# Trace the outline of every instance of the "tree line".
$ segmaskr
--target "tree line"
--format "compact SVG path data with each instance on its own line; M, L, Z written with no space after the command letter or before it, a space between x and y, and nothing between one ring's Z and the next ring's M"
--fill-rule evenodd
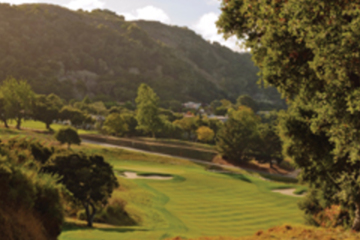
M128 103L107 108L102 102L92 102L87 96L81 101L73 101L67 102L54 94L44 95L36 95L26 81L9 78L0 87L0 103L1 119L7 128L9 119L15 120L18 130L23 120L29 118L43 122L50 131L53 121L70 121L70 125L80 128L90 126L105 134L123 137L146 136L197 141L216 145L219 152L224 158L236 161L247 161L253 158L269 162L274 159L281 161L281 146L276 129L276 114L272 114L273 118L269 117L261 117L254 113L259 109L257 104L250 96L240 96L235 104L225 99L218 101L213 101L208 107L216 110L224 109L228 118L226 122L208 117L198 111L190 112L186 115L159 107L160 99L150 86L143 84L139 86L135 105ZM67 142L61 131L57 136L63 142Z

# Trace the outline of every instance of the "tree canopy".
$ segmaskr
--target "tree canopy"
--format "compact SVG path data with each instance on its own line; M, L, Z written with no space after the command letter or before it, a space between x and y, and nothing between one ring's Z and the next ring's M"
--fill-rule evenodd
M22 80L18 80L14 78L9 78L4 81L0 87L2 97L4 113L2 117L5 118L15 119L17 123L16 128L20 129L22 119L26 116L30 115L32 108L32 104L34 100L35 96L34 92L32 90L30 85L26 81Z
M245 161L249 160L249 153L253 150L258 138L258 125L260 121L259 117L255 115L253 111L249 108L245 107L241 107L239 110L234 110L232 108L229 112L229 119L225 123L223 127L219 132L217 136L217 147L219 152L223 158L233 161Z
M261 69L262 82L276 87L288 101L290 108L287 113L282 119L282 136L285 143L285 153L293 159L302 170L302 178L310 182L312 186L323 189L331 200L328 204L339 203L345 203L350 204L356 208L352 229L360 231L360 167L360 70L359 66L360 58L360 46L358 42L360 32L358 26L360 18L360 1L326 0L282 0L276 1L240 0L222 0L222 13L217 23L221 31L228 36L235 35L244 41L246 47L250 48L256 65Z
M152 135L152 137L155 137L156 132L159 131L159 127L161 126L161 120L159 116L159 107L158 109L159 102L159 98L153 90L149 86L145 84L141 84L138 90L138 94L136 99L137 109L136 118L138 122L138 128L146 132L150 132Z
M72 127L67 127L59 129L55 134L55 138L62 144L68 143L68 148L70 148L71 144L76 144L80 145L81 141L76 129Z
M103 130L108 133L111 134L115 135L120 136L124 135L129 129L128 125L126 121L125 116L122 115L117 113L113 113L107 116L103 125Z
M32 109L33 110L33 114L32 115L35 119L45 123L47 129L50 129L50 126L53 121L53 120L57 120L60 116L59 112L63 105L63 104L62 100L55 94L51 94L47 96L45 95L37 95L35 98Z
M57 182L65 185L68 190L72 193L76 201L82 205L85 209L87 218L88 226L92 227L93 220L98 206L106 204L114 189L119 186L111 165L104 161L103 157L95 155L89 156L83 153L68 153L54 154L42 168L42 171L53 174L57 174L62 178Z

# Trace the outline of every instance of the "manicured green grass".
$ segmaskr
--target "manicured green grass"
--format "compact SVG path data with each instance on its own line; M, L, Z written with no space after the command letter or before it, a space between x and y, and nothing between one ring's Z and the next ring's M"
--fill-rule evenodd
M166 144L170 144L184 146L197 148L201 148L207 150L216 150L216 146L214 145L204 143L187 141L183 140L173 139L158 139L141 137L135 139L137 140L149 142L153 142Z
M290 224L303 223L302 213L297 207L297 198L271 192L272 189L293 187L300 188L300 186L264 181L255 176L236 174L222 174L205 171L203 167L169 159L167 164L157 157L150 155L142 155L154 159L141 160L132 153L126 157L127 152L117 152L117 158L112 155L113 150L107 149L104 153L117 171L132 171L140 173L152 173L169 174L182 177L171 180L155 180L118 178L126 190L114 192L114 197L123 199L128 202L126 209L134 218L140 219L141 225L135 229L121 228L114 230L95 230L81 229L64 231L59 240L112 239L163 239L176 236L190 237L205 236L240 236L251 235L260 229L264 229L285 223ZM91 147L93 153L104 150ZM136 157L134 161L127 157Z
M47 130L45 124L39 121L29 120L24 120L26 121L22 121L21 128L39 130L43 130L43 131ZM96 131L91 131L80 129L78 131L79 134L95 134L98 132ZM64 125L56 124L51 124L51 126L50 127L55 131L59 130L60 128L64 127ZM16 122L14 121L10 121L8 122L9 126L14 127L16 126Z
M187 237L210 236L241 236L252 235L260 229L264 230L277 225L288 224L298 224L303 222L302 212L297 207L298 198L271 192L272 189L283 188L304 188L297 185L265 181L258 177L247 174L223 174L206 171L202 166L183 160L175 158L170 158L118 149L105 148L87 144L72 147L74 151L83 151L88 153L101 154L112 164L117 172L126 171L134 171L140 173L152 173L169 174L175 177L171 180L127 179L119 176L120 188L114 191L111 201L121 199L127 203L125 209L132 218L140 223L136 227L101 227L94 229L66 226L58 240L93 240L102 239L106 240L119 239L164 239L177 236ZM0 129L0 138L5 139L11 136L28 139L38 137L43 141L54 142L52 135L41 135L25 131L10 130Z

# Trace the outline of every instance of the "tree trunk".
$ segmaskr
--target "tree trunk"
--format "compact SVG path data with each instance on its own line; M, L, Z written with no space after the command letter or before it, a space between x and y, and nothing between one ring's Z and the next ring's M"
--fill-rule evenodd
M18 117L16 121L17 121L17 123L16 128L20 130L21 122L21 117Z
M153 130L152 134L152 138L156 138L155 133Z
M352 227L352 230L356 231L360 231L360 202L355 202L356 212L355 210L355 215Z
M5 119L1 120L4 122L4 126L7 128L9 128L8 123L7 125L7 120Z
M46 123L46 129L49 130L50 130L50 123Z
M68 143L68 149L70 149L70 145L72 144Z
M83 204L85 208L88 225L87 223L88 228L89 227L93 227L93 223L94 217L97 211L96 210L95 206L91 203L83 203ZM91 206L91 213L89 207L89 206Z

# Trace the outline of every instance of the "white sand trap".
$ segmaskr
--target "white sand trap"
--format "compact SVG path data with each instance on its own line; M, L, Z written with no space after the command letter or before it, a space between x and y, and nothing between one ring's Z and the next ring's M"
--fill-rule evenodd
M297 189L293 188L289 188L291 189L280 189L272 190L272 192L280 193L286 195L296 197L302 197L306 194L304 193L300 195L294 194L294 191Z
M148 176L138 176L137 173L133 172L123 172L123 177L130 179L144 179L161 180L170 180L174 178L171 176L160 176L155 174Z

